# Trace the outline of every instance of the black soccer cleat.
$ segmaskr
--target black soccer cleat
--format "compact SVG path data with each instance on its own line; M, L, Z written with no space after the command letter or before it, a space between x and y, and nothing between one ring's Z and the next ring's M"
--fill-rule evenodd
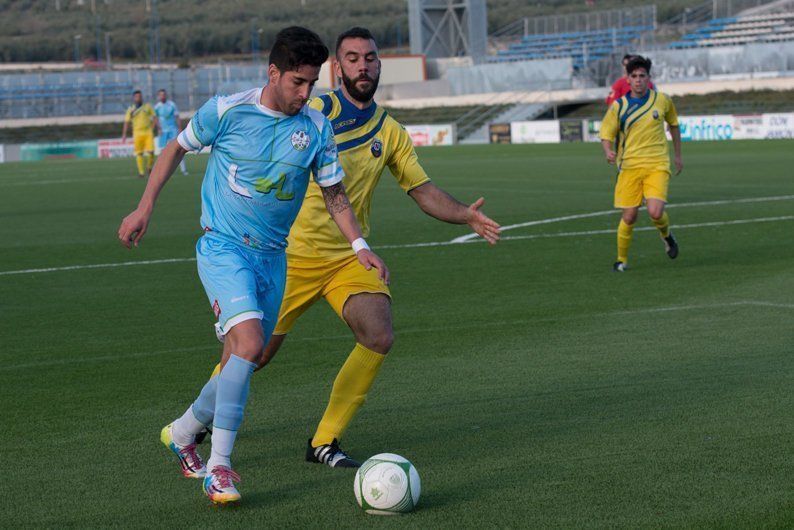
M667 237L662 237L665 247L666 253L670 259L674 259L678 256L679 252L679 247L677 241L670 230Z
M613 264L613 272L624 272L626 271L628 267L627 266L624 262L618 261Z
M334 439L330 444L325 444L315 448L312 445L312 438L309 438L307 443L306 460L308 462L328 465L333 468L357 468L361 466L359 462L351 458L343 451L339 447L338 439Z
M208 427L204 427L206 428L204 429L198 433L195 437L194 442L196 445L200 445L205 439L208 434L211 435L212 433L212 429Z

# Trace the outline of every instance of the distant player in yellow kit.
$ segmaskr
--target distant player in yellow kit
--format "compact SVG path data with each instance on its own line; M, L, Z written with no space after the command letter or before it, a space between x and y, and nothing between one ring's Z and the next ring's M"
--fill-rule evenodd
M356 343L334 381L328 405L313 437L308 440L306 461L335 467L359 467L359 463L339 448L339 440L365 398L393 343L390 290L374 270L368 270L358 264L349 243L344 246L342 233L332 224L319 187L310 183L304 203L289 236L287 282L278 322L259 369L272 359L296 321L311 305L323 297L352 330ZM401 187L425 213L445 222L468 225L491 244L498 242L500 226L481 212L482 198L470 205L463 204L433 184L419 163L410 136L403 127L373 101L380 74L380 61L374 37L367 29L355 27L341 34L337 39L334 72L343 82L340 89L314 99L308 104L323 113L332 123L340 160L345 172L344 185L364 236L369 235L369 218L373 193L384 170L388 168Z
M669 258L676 259L679 250L678 244L669 228L669 217L665 211L670 177L670 161L664 123L668 124L674 147L674 162L677 175L682 171L681 139L676 110L671 99L666 95L649 88L651 60L635 55L626 66L631 88L629 93L612 103L603 120L600 133L603 149L608 163L617 165L619 170L614 197L614 206L623 210L617 234L617 260L612 267L615 272L622 272L627 269L628 253L632 238L633 227L644 198L651 221L659 231Z
M133 103L126 111L122 134L122 142L126 142L128 126L132 122L134 149L139 177L143 178L147 175L153 166L154 158L154 131L157 124L156 114L150 104L143 102L141 90L135 90L133 94Z

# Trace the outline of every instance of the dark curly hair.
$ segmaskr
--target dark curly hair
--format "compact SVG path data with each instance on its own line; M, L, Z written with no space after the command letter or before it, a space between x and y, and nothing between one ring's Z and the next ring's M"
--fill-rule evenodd
M650 59L637 55L631 58L626 66L626 70L629 75L635 70L641 68L645 69L648 74L650 74L652 63Z
M328 59L329 51L318 35L309 29L297 26L293 26L281 30L276 36L276 40L271 48L269 59L269 64L274 64L281 72L294 71L304 65L319 67Z

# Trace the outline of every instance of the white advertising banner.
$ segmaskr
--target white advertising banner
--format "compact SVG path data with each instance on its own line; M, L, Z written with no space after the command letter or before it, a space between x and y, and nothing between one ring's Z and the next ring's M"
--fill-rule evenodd
M5 161L5 146L2 144L0 144L0 163L4 163Z
M455 126L451 124L442 124L440 125L405 125L405 128L411 137L414 146L427 146L454 145L456 140L455 135Z
M738 115L734 116L733 133L732 139L763 139L764 137L763 115Z
M103 159L108 158L131 157L134 155L134 148L132 139L128 139L125 143L119 138L115 139L111 139L99 140L97 145L98 153L98 158Z
M683 141L720 140L731 140L734 136L734 117L731 115L714 115L710 116L679 116L679 124L681 135Z
M600 136L601 120L584 120L583 125L583 140L586 142L600 142Z
M775 114L766 114L762 115L762 126L763 134L762 138L769 139L794 139L794 113L777 113Z
M527 143L560 143L560 128L558 120L540 120L534 121L511 122L511 135L512 143L516 144Z

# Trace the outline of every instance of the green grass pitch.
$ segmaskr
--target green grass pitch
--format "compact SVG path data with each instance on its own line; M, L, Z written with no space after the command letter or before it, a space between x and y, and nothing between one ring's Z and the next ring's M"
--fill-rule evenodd
M419 243L447 242L468 231L427 218L386 174L375 196L371 238L392 269L396 343L367 402L345 436L344 447L358 458L386 451L405 455L417 466L424 485L419 508L411 515L387 519L363 515L354 502L353 473L303 463L304 446L322 412L334 376L354 343L344 324L321 302L301 319L272 365L256 375L233 462L242 476L243 505L231 510L211 509L196 482L184 479L158 439L160 428L185 410L218 358L212 315L192 262L199 225L199 185L206 158L189 158L190 177L175 175L159 201L150 230L140 248L129 252L116 242L116 226L138 200L144 182L133 178L134 161L59 161L0 165L0 400L1 526L154 527L219 526L330 527L719 527L748 526L791 527L794 523L794 152L792 141L684 144L685 173L672 179L670 215L681 245L681 257L670 262L656 232L636 231L628 274L612 274L618 214L611 213L510 229L496 248L482 244L410 246ZM504 225L610 210L614 175L593 143L546 146L476 146L420 150L421 161L437 183L464 201L486 196L485 210ZM35 272L29 270L174 258L185 261ZM645 215L637 226L651 227Z

